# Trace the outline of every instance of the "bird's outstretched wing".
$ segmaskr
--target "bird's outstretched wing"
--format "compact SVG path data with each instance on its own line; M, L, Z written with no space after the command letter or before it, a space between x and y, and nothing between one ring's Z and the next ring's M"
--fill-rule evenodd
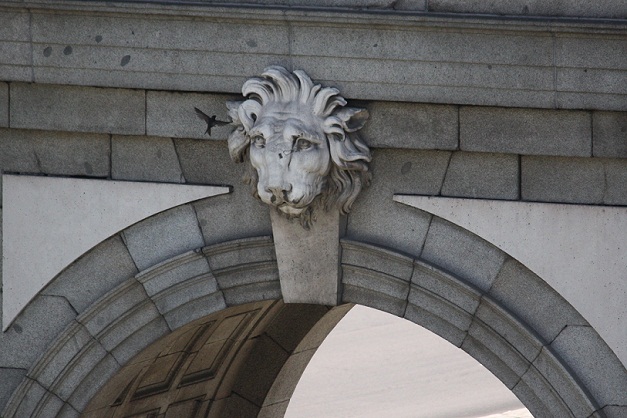
M223 126L232 123L232 121L224 121L216 120L216 115L211 116L211 117L206 114L199 109L195 107L194 108L198 117L203 120L207 123L207 127L206 134L211 135L211 128L215 126Z

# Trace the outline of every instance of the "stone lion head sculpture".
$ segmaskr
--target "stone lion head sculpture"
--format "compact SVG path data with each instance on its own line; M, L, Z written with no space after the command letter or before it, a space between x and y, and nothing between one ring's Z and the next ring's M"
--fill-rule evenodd
M314 220L317 210L327 210L335 207L343 214L348 213L362 187L369 183L368 163L372 160L369 149L355 132L362 128L368 117L368 110L346 107L346 102L337 89L316 84L302 71L298 70L291 73L278 65L266 68L261 77L252 78L243 83L242 92L246 100L239 102L228 102L229 114L236 128L228 138L229 153L235 162L250 162L247 178L253 189L253 195L289 218L298 218L304 227L308 228Z

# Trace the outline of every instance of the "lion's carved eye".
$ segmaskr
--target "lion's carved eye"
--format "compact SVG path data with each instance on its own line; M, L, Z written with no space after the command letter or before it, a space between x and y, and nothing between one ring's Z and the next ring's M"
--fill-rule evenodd
M258 148L265 148L266 142L265 138L263 136L259 135L255 136L254 136L251 141L254 146Z
M314 143L306 139L301 137L296 140L294 145L294 149L297 151L304 151L310 149L314 147Z

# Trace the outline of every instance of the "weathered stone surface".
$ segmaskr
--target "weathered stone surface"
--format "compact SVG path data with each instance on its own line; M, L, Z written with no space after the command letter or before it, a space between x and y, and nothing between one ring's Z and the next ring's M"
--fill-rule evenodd
M507 259L488 293L492 297L503 306L507 306L509 311L525 323L539 335L544 342L551 342L566 325L587 325L585 319L567 302L544 281L518 262L512 259Z
M29 368L56 336L75 318L76 314L66 299L55 296L40 295L34 298L15 320L11 326L4 333L0 334L0 367L19 368Z
M532 155L585 156L591 156L592 150L591 116L590 112L576 111L523 109L511 109L484 107L460 107L460 148L465 151L508 153Z
M364 189L356 201L351 212L348 216L346 238L396 249L410 255L418 255L423 245L431 216L427 214L394 202L391 197L395 193L435 195L440 192L450 153L439 151L374 150L371 166L373 177L372 185L368 188Z
M564 402L541 374L535 367L531 366L528 370L522 377L520 381L512 390L517 397L523 401L525 405L534 416L547 417L558 417L572 416L572 413Z
M7 83L0 82L0 127L9 127L9 89Z
M576 416L588 417L592 415L596 409L594 402L589 399L587 393L579 386L580 384L575 377L570 374L570 370L563 365L555 354L545 347L540 353L533 363L534 367L539 371L572 412Z
M219 287L223 292L227 306L233 306L256 301L277 299L281 299L281 290L276 262L264 263L252 263L248 265L239 267L229 268L213 272L218 282Z
M75 358L88 344L93 343L91 336L80 323L74 322L69 326L58 336L56 340L46 351L45 355L39 359L35 367L29 371L29 377L37 381L46 388L50 390L57 379L61 376L61 387L66 377L62 374L70 375L82 372L81 369L74 370L68 369L68 366ZM69 394L66 393L65 400ZM58 388L54 392L58 392Z
M138 268L143 270L162 261L191 250L203 247L204 243L195 212L191 205L184 205L179 207L160 213L126 229L122 234L130 253Z
M407 302L407 296L409 292L409 282L404 280L371 270L353 266L342 266L342 283L343 291L341 297L341 301L346 302L357 303L385 311L398 316L403 316Z
M165 313L164 317L170 329L174 330L194 320L226 308L226 302L222 292L216 292L205 295L194 295L194 298Z
M627 406L618 406L610 405L610 406L603 407L601 411L609 418L619 418L624 417L627 413ZM593 417L596 418L596 416Z
M62 296L66 298L78 313L82 312L104 294L124 281L132 277L137 273L137 269L126 247L120 237L116 235L100 244L73 263L58 276L43 290L43 294Z
M147 106L147 134L159 136L182 138L197 138L207 140L225 140L233 127L229 125L212 128L210 137L206 134L207 124L197 116L194 107L198 108L209 116L216 115L218 120L228 121L226 101L242 99L238 96L232 96L212 94L185 93L154 91L149 91L146 96Z
M339 234L339 212L333 209L327 212L318 213L315 223L307 230L303 228L299 222L289 220L274 210L270 212L279 274L283 298L286 303L304 303L334 306L338 304L338 292L340 285L339 259L340 255Z
M263 237L246 238L238 240L230 241L205 247L202 251L206 256L212 271L217 271L225 268L238 266L242 264L271 261L276 260L274 245L272 237L268 236Z
M458 148L458 111L456 106L444 106L424 105L405 103L377 102L368 105L370 117L362 132L362 136L370 147L453 150Z
M603 203L613 205L627 205L627 159L609 159L604 161L605 175L605 191L603 199Z
M452 155L444 181L442 189L442 196L501 199L517 199L519 195L519 160L517 155L457 152Z
M151 297L160 292L166 290L172 286L201 275L206 275L210 272L207 260L196 249L188 252L181 254L157 264L143 271L136 276L137 280L142 283L147 293Z
M116 133L130 135L145 134L145 92L136 90L116 89L105 89L85 87L13 83L11 89L10 126L14 128L27 128L87 132Z
M411 278L413 269L413 260L400 254L385 249L362 243L345 240L341 240L342 252L342 264L348 266L355 266L383 273L407 281Z
M434 264L451 272L471 284L484 291L488 290L492 284L503 263L505 256L500 250L475 235L468 232L457 226L442 219L433 217L420 258Z
M523 371L526 365L521 363L525 359L529 362L533 361L538 355L543 346L542 343L534 333L527 328L521 327L519 322L510 313L494 302L491 298L484 296L480 304L475 313L476 322L473 326L473 335L479 336L487 332L482 328L489 328L488 334L496 347L504 347L506 352L512 348L523 357L515 356L506 356L506 358L512 358L514 362L513 368L520 367Z
M605 184L604 164L602 160L596 159L544 157L531 157L523 156L521 162L521 192L523 200L571 203L585 203L596 204L603 203Z
M436 269L422 261L416 260L414 264L415 265L411 279L412 284L435 294L445 299L468 313L472 315L476 310L481 298L481 293L477 291L474 287L466 284L454 277Z
M411 285L408 297L408 304L404 317L409 320L430 330L458 347L462 344L472 320L472 316L449 301L424 289Z
M569 368L573 370L578 378L588 389L601 405L627 405L627 372L616 356L606 344L590 326L567 326L551 343L550 347L552 351L566 362Z
M506 386L510 389L514 388L521 376L525 373L529 366L529 362L516 351L503 339L493 330L480 322L475 320L472 324L469 330L468 335L463 341L460 348L469 354L494 374Z
M188 279L172 286L156 295L152 298L160 313L164 314L175 309L200 297L212 294L218 292L217 281L209 274Z
M263 409L266 409L266 416L272 416L268 414L270 409L275 409L270 407L284 402L286 407L306 367L316 351L312 349L294 354L289 357L283 366L276 378L274 383L263 402Z
M622 18L627 17L627 6L619 0L611 0L601 3L591 2L584 0L571 0L560 2L547 2L540 0L507 0L496 2L486 2L479 0L429 0L428 5L428 11L463 13L475 13L505 15L555 16L593 17Z
M111 355L106 355L89 373L73 393L69 400L70 405L76 410L81 411L84 409L89 401L98 391L120 368L120 366Z
M152 307L140 313L136 313L132 318L129 318L128 323L122 325L124 328L132 326L138 327L124 341L111 350L111 354L119 364L126 364L132 358L153 342L166 335L171 331L167 323L163 317L155 315L153 320L139 327L138 324L142 323L144 319L144 315L147 316L153 315L156 310ZM119 330L114 331L119 333Z
M27 370L23 369L7 367L8 368L0 368L0 375L3 377L0 381L0 411L4 410L5 406L9 399L12 394L26 375Z
M593 113L593 156L598 157L606 157L627 158L627 112L601 112L597 111Z
M193 205L198 215L198 219L206 244L212 244L247 237L256 236L271 235L271 227L268 209L251 196L249 185L242 183L245 165L233 163L229 155L226 143L222 141L207 141L176 139L175 145L179 155L185 179L190 183L211 184L229 184L234 186L231 194L197 202ZM238 207L237 211L233 211L232 207Z
M92 336L97 336L108 327L124 316L135 307L149 300L142 286L133 277L114 289L101 298L86 311L77 317L77 321L85 326Z
M21 395L17 400L19 404L10 405L11 409L5 410L6 416L25 417L32 417L34 414L38 405L48 394L44 388L35 381L27 378L18 389Z
M60 378L50 390L66 402L74 392L81 387L85 379L89 374L108 354L102 346L92 339L81 348L80 352L73 356L71 366L59 373Z
M38 173L64 175L79 175L93 177L109 177L109 140L107 135L68 133L13 129L0 129L0 166L5 172Z
M144 180L148 181L184 183L185 181L172 140L168 138L125 136L114 135L112 139L111 152L111 175L113 179L130 180Z
M263 406L259 412L258 418L271 418L280 417L284 416L287 410L290 401L284 401L277 403Z

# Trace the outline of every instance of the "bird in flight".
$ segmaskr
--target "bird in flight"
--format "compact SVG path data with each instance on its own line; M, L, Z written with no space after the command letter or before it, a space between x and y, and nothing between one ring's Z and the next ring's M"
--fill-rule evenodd
M207 124L207 129L205 133L209 135L210 137L212 127L217 126L223 126L232 123L232 121L221 121L216 119L216 115L211 116L211 117L206 114L200 110L198 108L194 107L196 113L200 119L204 120Z

